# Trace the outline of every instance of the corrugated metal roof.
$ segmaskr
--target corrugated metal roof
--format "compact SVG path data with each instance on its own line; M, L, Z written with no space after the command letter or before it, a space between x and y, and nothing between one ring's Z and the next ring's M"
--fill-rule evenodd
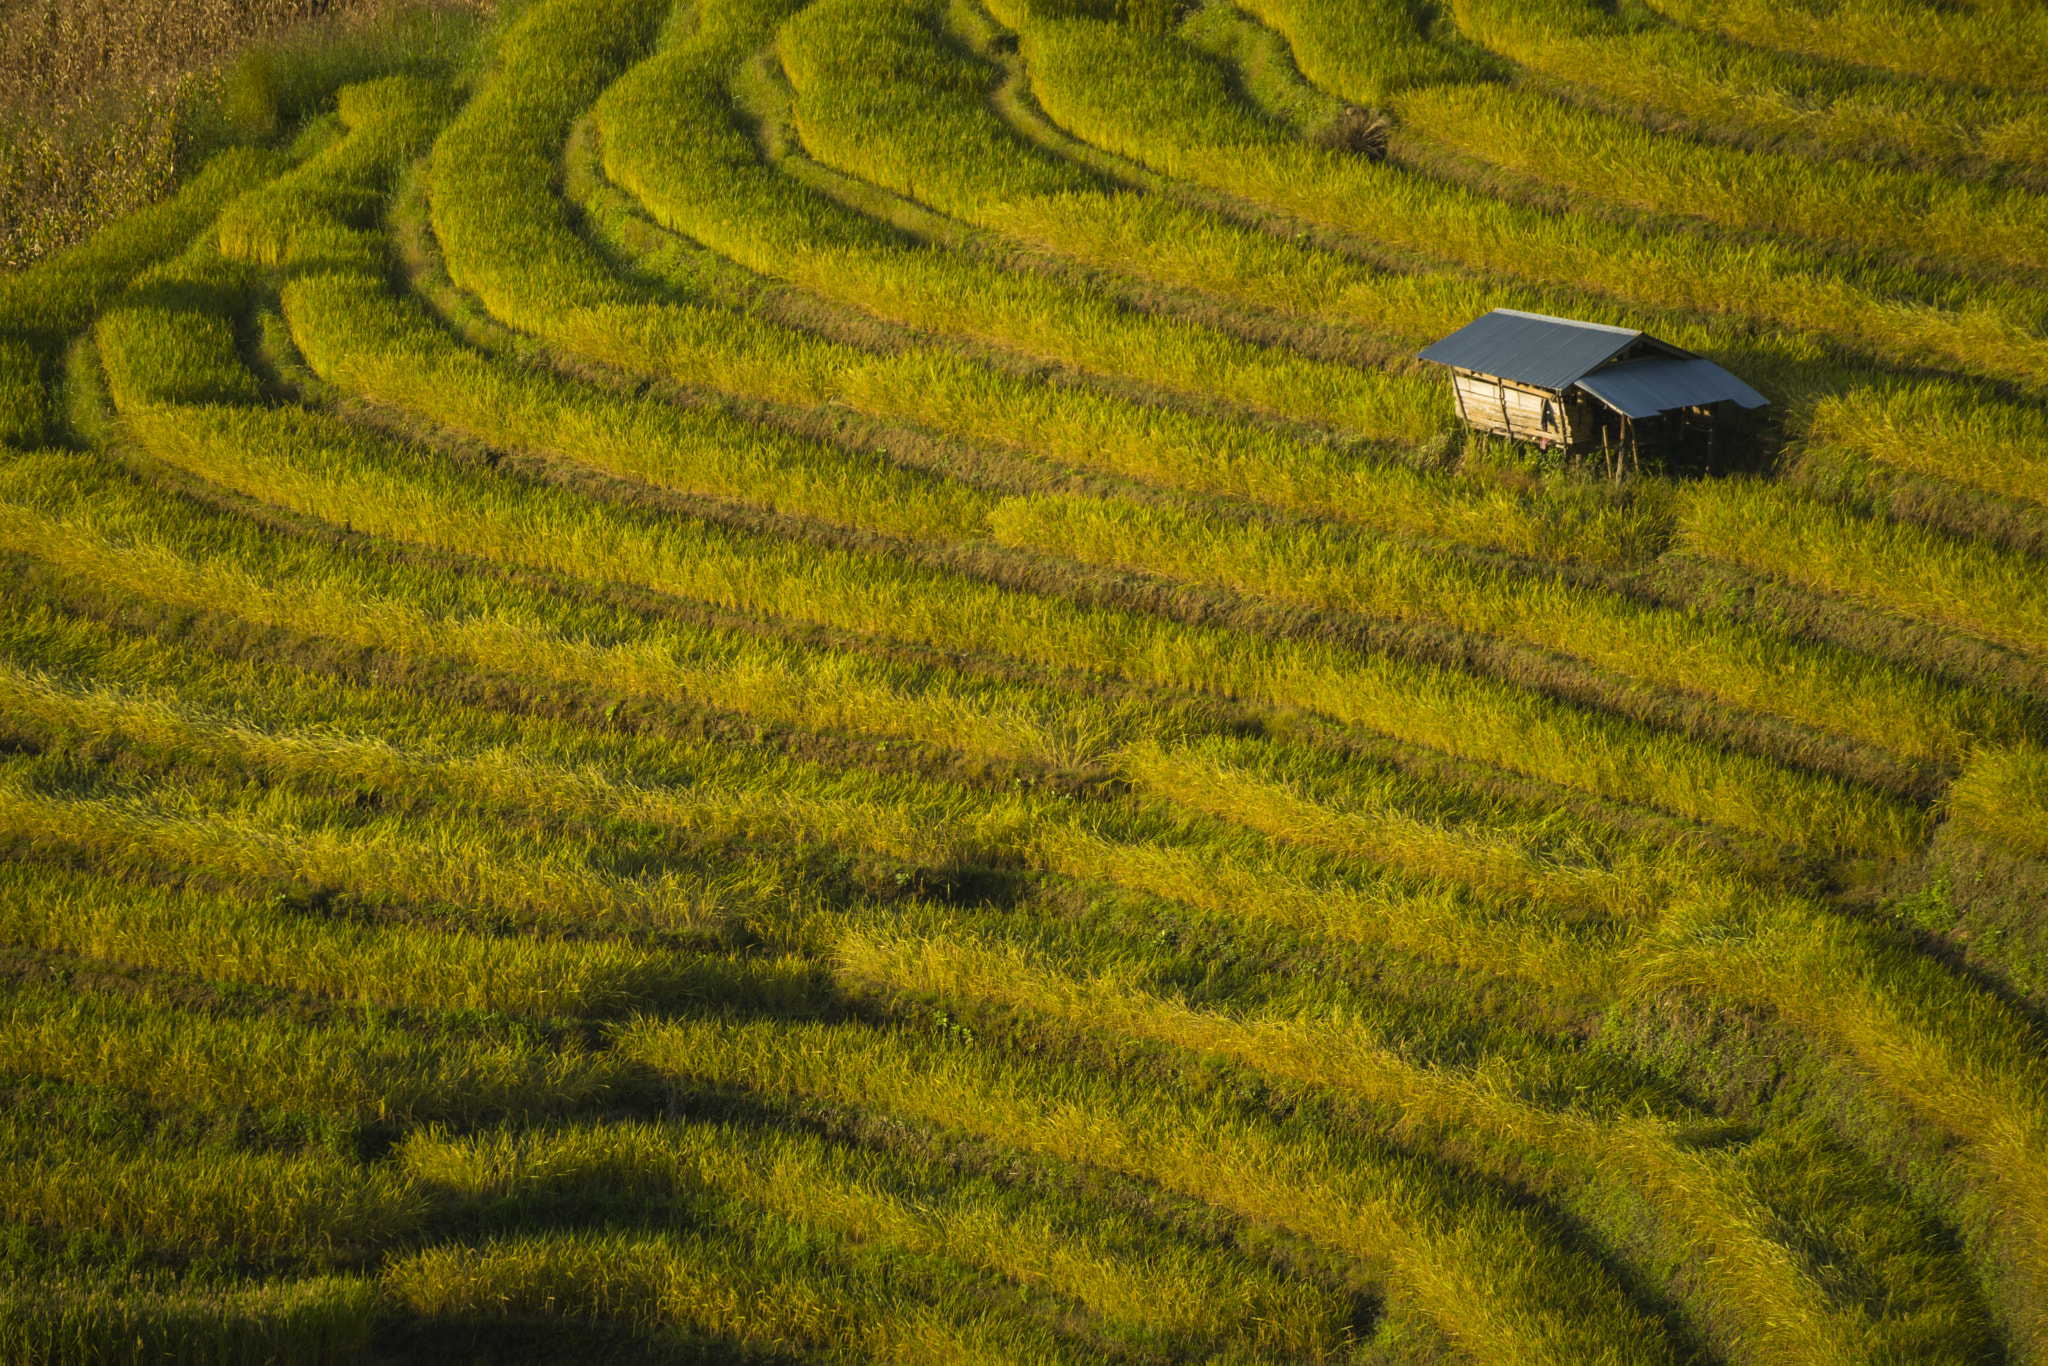
M1562 390L1643 335L1640 331L1497 308L1419 353L1421 359L1472 370L1545 389Z
M1766 405L1768 400L1726 370L1703 358L1660 357L1623 363L1589 373L1575 381L1578 387L1631 418L1648 418L1671 409L1731 400L1748 409Z

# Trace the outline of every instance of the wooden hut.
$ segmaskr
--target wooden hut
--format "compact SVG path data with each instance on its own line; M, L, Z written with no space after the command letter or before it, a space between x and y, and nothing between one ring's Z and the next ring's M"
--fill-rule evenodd
M1748 409L1766 405L1766 399L1720 366L1640 331L1498 308L1417 354L1450 369L1459 418L1477 430L1574 452L1607 451L1614 458L1680 447L1696 449L1712 463L1726 404Z

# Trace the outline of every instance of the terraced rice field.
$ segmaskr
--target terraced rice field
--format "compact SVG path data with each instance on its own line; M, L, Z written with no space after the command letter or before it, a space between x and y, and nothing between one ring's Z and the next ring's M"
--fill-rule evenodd
M19 1362L711 1361L2048 1364L2048 190L2040 17L2020 3L1653 1L1647 8L1347 0L531 0L489 25L467 56L340 84L317 115L210 162L166 200L0 283L0 1357ZM1773 401L1717 469L1611 465L1467 435L1416 349L1496 306L1641 326L1745 376Z

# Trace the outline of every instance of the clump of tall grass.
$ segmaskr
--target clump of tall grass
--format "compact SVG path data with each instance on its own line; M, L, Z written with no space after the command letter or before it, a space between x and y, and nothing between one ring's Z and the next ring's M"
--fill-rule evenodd
M2005 748L1987 748L1974 754L1947 794L1950 822L1972 833L1990 837L2029 857L2048 859L2048 751L2030 744Z
M34 1284L0 1283L0 1355L22 1366L140 1366L172 1359L204 1366L263 1366L283 1359L309 1366L342 1366L359 1360L368 1347L380 1306L374 1282L356 1277L322 1277L219 1288L182 1287L172 1290L102 1285L88 1280L49 1280Z
M2048 653L2048 585L2035 558L1952 537L1908 523L1866 516L1785 487L1748 479L1730 479L1690 489L1681 522L1681 542L1687 549L1806 586L1867 602L1884 609L1976 633L2029 653Z

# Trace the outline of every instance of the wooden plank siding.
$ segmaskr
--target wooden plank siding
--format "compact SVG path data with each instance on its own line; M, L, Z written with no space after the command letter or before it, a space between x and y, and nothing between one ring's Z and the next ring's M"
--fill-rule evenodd
M1598 436L1589 407L1577 394L1568 398L1549 391L1466 371L1455 371L1453 383L1460 417L1476 428L1515 439L1575 444L1597 444Z

